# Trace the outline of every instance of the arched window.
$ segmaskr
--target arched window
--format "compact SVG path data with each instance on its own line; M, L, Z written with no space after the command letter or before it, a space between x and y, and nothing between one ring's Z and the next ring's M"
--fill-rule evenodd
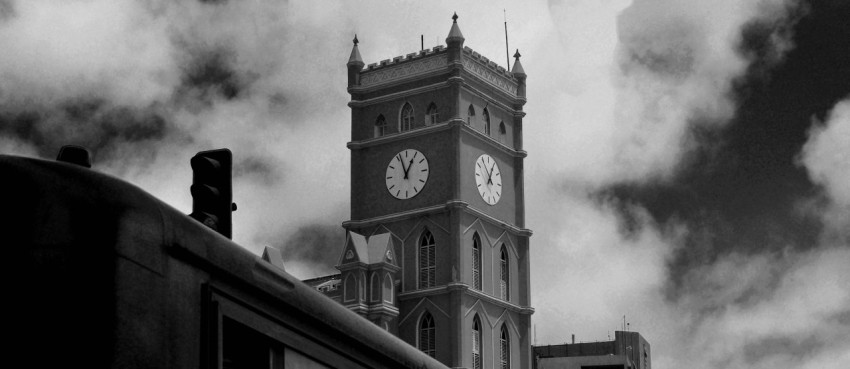
M372 274L370 283L371 285L371 292L370 301L379 301L380 293L380 282L381 284L380 277L379 278L378 273L375 272L373 273Z
M435 286L435 243L433 235L426 229L421 236L419 246L419 288L427 288Z
M482 369L482 339L481 326L480 321L477 314L473 317L472 338L472 365L473 369Z
M473 285L474 289L478 290L482 290L481 283L481 243L480 238L477 232L473 236L473 252L472 256L473 260Z
M475 115L475 110L472 104L470 104L468 109L467 116L467 124L472 124L472 120L474 119Z
M414 114L412 106L408 102L403 105L401 113L400 130L402 132L407 131L412 129L414 125Z
M392 304L393 302L393 284L392 279L389 274L386 274L384 279L383 288L383 298L385 302Z
M344 286L344 300L347 301L355 300L357 295L356 292L356 283L355 278L352 274L346 275Z
M439 118L438 113L437 106L433 103L431 103L428 108L426 115L425 124L428 125L432 125L438 123Z
M375 129L374 133L375 137L379 137L383 136L387 134L387 125L386 120L382 114L377 117L375 124Z
M510 339L506 324L503 323L501 328L500 339L500 369L510 369Z
M483 111L484 127L484 132L487 136L491 136L491 131L490 116L487 108L486 107Z
M505 143L506 132L506 128L504 123L502 120L499 125L499 138L500 142Z
M422 317L419 326L419 338L418 346L421 351L432 357L435 357L436 338L435 329L435 324L432 316L429 312L425 312Z
M509 257L506 249L503 244L501 249L500 264L500 294L502 299L509 302Z
M366 276L364 272L361 272L359 280L359 282L360 300L364 302L366 301Z

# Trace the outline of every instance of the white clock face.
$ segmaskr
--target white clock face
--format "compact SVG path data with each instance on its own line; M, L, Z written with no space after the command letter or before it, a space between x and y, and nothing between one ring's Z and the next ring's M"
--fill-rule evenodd
M503 191L500 170L495 160L487 154L483 154L476 160L475 171L476 184L480 195L485 202L490 205L495 205L499 200Z
M389 193L393 196L399 199L408 199L413 197L421 192L427 181L429 174L429 168L427 159L422 153L414 149L407 149L400 152L391 159L386 171L386 186Z

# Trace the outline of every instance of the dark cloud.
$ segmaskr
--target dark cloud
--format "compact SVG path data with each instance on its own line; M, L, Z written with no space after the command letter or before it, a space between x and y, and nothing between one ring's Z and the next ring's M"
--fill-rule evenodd
M189 60L183 68L184 73L182 83L177 92L178 99L185 102L187 98L194 100L189 102L199 102L208 105L212 105L215 99L231 100L246 97L248 87L257 77L254 73L241 72L236 69L236 56L234 52L222 47L212 49L190 50Z
M802 358L813 354L825 344L822 340L812 336L806 337L775 337L763 339L746 344L743 348L745 362L751 365L757 363L763 359L774 356L785 356L791 358Z
M735 82L732 96L738 105L736 115L727 126L693 125L689 127L692 146L671 180L646 183L618 183L599 191L595 196L601 201L616 204L624 233L632 232L640 225L631 209L637 206L645 208L656 223L662 226L674 223L684 223L690 231L668 265L671 288L668 298L676 298L695 288L684 279L690 269L713 263L720 257L733 253L748 255L777 252L787 248L802 250L816 247L822 226L818 215L799 211L800 203L816 195L818 190L795 159L806 140L812 116L822 116L840 99L850 93L850 21L850 3L828 2L801 7L784 23L750 22L742 29L739 52L753 61L746 74ZM687 52L670 49L666 54L633 56L632 61L654 71L675 72L686 69ZM774 40L793 34L793 47L782 59L782 45Z
M0 22L13 18L15 15L15 11L14 4L12 0L0 0Z
M343 229L339 225L317 224L310 224L299 228L287 238L279 244L285 261L290 260L305 264L314 268L314 276L339 272L334 268L345 240Z
M125 145L136 148L132 154L142 158L155 156L156 148L173 130L164 116L153 107L144 109L124 106L112 106L107 100L100 98L77 98L52 106L46 107L34 105L12 106L3 106L0 110L0 136L10 138L27 144L35 148L39 156L51 159L62 145L75 144L86 147L95 159L103 161L121 160L121 155L126 155L127 150L117 150L118 146Z

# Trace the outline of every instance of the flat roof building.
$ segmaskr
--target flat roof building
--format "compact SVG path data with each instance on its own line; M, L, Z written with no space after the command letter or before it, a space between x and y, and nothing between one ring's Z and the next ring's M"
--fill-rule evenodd
M556 345L533 346L534 368L540 369L651 369L651 363L650 359L651 353L649 343L637 332L616 331L614 341L587 342Z

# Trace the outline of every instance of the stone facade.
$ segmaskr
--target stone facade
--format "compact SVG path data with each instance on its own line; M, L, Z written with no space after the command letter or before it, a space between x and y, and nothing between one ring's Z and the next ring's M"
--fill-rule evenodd
M510 368L531 368L529 269L529 238L532 232L525 228L522 127L526 77L518 57L511 73L463 45L464 39L455 21L446 41L447 45L398 57L364 68L356 40L348 65L352 136L348 146L351 151L351 220L342 223L348 237L340 261L342 297L363 298L366 303L341 302L450 367L495 368L506 362ZM384 299L383 315L369 315L369 295L346 291L369 285L371 263L347 263L352 237L368 244L375 238L388 238L394 260L381 269L383 279L391 276L394 296ZM388 191L392 162L405 152L427 157L428 175L414 196L401 200ZM485 157L491 165L486 173L492 176L497 167L502 182L492 186L500 198L492 205L479 194L477 160ZM413 163L404 170L405 179Z

